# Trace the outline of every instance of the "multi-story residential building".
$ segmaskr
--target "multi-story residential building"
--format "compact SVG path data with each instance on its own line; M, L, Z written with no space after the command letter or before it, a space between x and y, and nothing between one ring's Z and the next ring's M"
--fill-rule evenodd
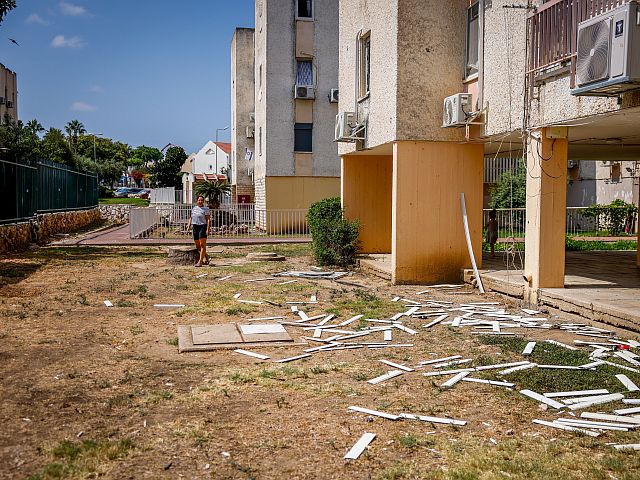
M465 193L475 259L480 259L483 156L521 152L527 168L526 248L524 273L528 298L534 300L540 287L563 287L568 160L617 162L640 159L640 105L638 62L620 60L636 58L640 49L635 2L622 0L554 0L518 4L505 0L455 0L442 9L442 3L434 0L340 0L340 112L350 112L338 133L341 139L343 201L347 216L362 220L362 251L391 253L391 277L397 283L459 280L461 268L469 266L460 210L460 193ZM578 36L579 22L592 19L601 33ZM620 9L612 18L610 12L619 5L631 9L631 16ZM588 41L604 37L604 45L587 47Z
M253 183L255 163L254 157L255 113L254 28L236 28L231 45L231 169L232 199L233 203L254 203L254 188Z
M17 102L18 98L17 81L17 77L16 73L7 68L2 64L0 64L0 122L2 122L6 114L9 114L14 120L18 120L18 106Z
M337 112L338 56L338 0L256 0L255 59L255 125L254 178L256 207L261 210L308 208L311 203L321 199L340 195L340 163L336 145L333 141L335 116Z

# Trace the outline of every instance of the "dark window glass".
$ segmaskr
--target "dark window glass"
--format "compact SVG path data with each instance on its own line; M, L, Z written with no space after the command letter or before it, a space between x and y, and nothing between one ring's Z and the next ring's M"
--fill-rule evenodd
M313 18L312 4L312 0L297 0L298 7L298 11L297 16L300 18Z
M313 123L296 123L295 126L294 151L299 152L312 152L312 133Z

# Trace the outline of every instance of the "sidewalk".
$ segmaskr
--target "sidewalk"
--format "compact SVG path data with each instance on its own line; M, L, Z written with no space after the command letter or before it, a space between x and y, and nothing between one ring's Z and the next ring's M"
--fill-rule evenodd
M133 239L129 238L129 225L127 224L106 230L89 234L76 238L70 238L51 243L52 245L59 246L157 246L182 245L192 245L193 241L191 237L186 237L183 239ZM270 237L258 238L210 238L207 239L207 245L240 245L263 244L296 243L309 243L311 238Z

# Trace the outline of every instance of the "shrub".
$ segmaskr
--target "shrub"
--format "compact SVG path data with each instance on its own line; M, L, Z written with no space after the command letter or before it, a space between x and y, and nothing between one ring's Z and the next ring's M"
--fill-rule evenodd
M359 221L350 222L344 219L340 201L340 198L330 198L322 200L311 205L307 217L312 236L312 249L316 262L320 265L337 265L343 267L354 264L357 251L357 242L359 231Z
M101 185L99 187L99 198L112 198L113 196L113 190L107 186Z
M612 236L616 236L622 232L631 232L634 222L636 213L638 209L636 205L627 203L620 199L614 200L610 205L592 205L585 210L583 216L594 218L597 224L602 223Z

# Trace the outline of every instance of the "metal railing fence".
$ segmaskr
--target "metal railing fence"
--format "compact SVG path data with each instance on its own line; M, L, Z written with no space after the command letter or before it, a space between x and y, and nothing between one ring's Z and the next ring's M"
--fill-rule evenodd
M310 239L310 234L307 221L307 209L259 210L252 204L238 204L236 205L223 205L219 208L211 210L211 228L207 235L211 238L241 239L264 238ZM190 234L187 229L193 206L181 204L179 205L160 205L131 209L129 217L130 229L130 238L171 239L190 239Z
M39 213L47 213L85 209L97 207L99 194L98 179L95 173L81 171L69 166L45 160L19 162L0 159L0 188L2 189L0 207L0 223L14 223L27 220Z
M603 236L608 233L604 221L584 214L588 207L567 207L566 218L566 234L571 236L590 234ZM526 218L525 208L515 208L513 209L496 209L496 219L498 222L499 236L503 238L511 236L521 238L525 236ZM634 234L638 232L638 214L629 224L629 234ZM489 213L492 209L483 209L483 226L486 226L489 220Z

